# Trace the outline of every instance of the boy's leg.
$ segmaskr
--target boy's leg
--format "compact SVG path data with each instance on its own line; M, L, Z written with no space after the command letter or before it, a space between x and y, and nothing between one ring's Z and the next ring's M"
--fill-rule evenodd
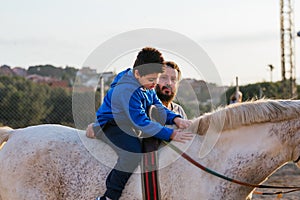
M103 139L114 149L118 156L117 162L113 169L108 176L106 180L106 185L107 189L104 195L114 200L119 199L126 184L131 175L137 167L141 159L141 143L139 138L130 135L124 132L116 125L110 125L106 126L104 130Z

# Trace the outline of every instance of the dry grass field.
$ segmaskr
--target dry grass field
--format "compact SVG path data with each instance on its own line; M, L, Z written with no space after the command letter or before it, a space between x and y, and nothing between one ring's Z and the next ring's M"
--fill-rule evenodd
M292 163L290 163L281 168L268 179L264 184L265 185L269 185L288 186L300 186L300 169L296 168L298 167ZM300 190L299 192L289 193L282 196L281 200L300 200ZM268 196L258 195L254 194L252 199L255 200L271 200L280 199L275 195ZM274 192L274 190L268 189L259 189L256 191L273 192Z

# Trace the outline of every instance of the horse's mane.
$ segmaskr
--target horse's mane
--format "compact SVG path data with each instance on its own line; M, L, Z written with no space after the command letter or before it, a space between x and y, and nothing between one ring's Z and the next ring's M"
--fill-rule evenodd
M236 128L243 126L260 123L271 122L276 122L295 118L300 116L300 100L259 100L257 101L252 101L234 104L230 105L226 107L220 108L213 112L204 114L193 121L192 127L198 134L202 135L206 133L209 128L218 129L218 131L230 130Z

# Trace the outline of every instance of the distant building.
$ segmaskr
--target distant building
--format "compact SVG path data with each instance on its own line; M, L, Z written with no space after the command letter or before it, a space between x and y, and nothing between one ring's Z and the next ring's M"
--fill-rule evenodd
M84 67L78 71L76 77L76 87L91 87L95 90L98 88L100 88L100 84L99 82L101 77L103 77L103 79L104 83L105 83L111 80L111 79L114 75L113 72L104 72L99 74L95 69L91 69L90 67Z
M41 76L39 75L34 74L26 76L26 79L29 80L30 80L36 83L42 84L46 84L52 87L55 87L68 88L68 83L67 81L59 80L55 78Z
M92 75L96 75L97 73L96 69L92 69L89 67L82 67L79 71L78 69L77 75L84 75L88 76Z
M106 82L110 80L111 80L112 77L114 77L114 73L112 72L104 72L99 74L101 75L99 76L102 76L104 80L104 82Z

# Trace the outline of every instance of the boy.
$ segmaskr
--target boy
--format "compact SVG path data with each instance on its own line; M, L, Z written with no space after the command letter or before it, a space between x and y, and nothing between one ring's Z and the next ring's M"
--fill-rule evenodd
M164 71L164 60L160 52L154 48L146 47L141 50L138 55L134 64L133 69L128 69L118 74L111 85L110 89L107 93L102 104L96 113L97 117L97 122L96 126L100 126L102 131L96 131L96 137L103 140L111 146L116 152L118 156L117 162L113 169L108 176L106 180L106 185L107 189L104 196L96 198L101 200L110 199L114 200L119 199L126 184L131 175L138 165L141 159L142 150L140 137L155 137L167 141L171 139L176 141L183 142L192 138L192 134L165 127L156 122L149 120L148 111L151 105L155 105L161 113L165 114L166 124L175 124L180 128L187 128L191 122L174 113L163 106L156 94L154 89L157 83L158 76Z

